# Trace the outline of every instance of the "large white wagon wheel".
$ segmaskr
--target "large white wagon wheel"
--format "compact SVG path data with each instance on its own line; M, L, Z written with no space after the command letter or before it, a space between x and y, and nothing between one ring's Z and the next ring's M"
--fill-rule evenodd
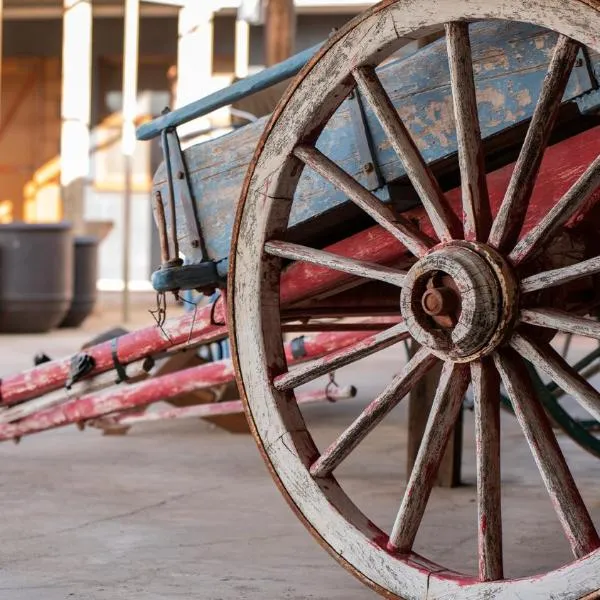
M262 138L249 171L237 214L229 286L230 323L240 385L257 441L279 487L309 529L338 560L376 590L392 598L580 598L600 590L600 540L541 405L532 388L523 359L528 359L577 399L596 418L600 419L600 394L566 364L535 326L599 337L600 327L573 314L535 307L521 311L521 301L542 287L561 285L575 278L598 273L600 261L593 259L560 270L520 276L518 267L543 249L600 184L600 157L593 162L569 192L518 242L519 234L543 153L580 43L600 52L600 3L595 0L387 0L372 8L341 30L303 71L279 105ZM467 21L498 19L529 22L561 33L532 122L503 204L492 223L485 181ZM278 293L283 258L308 261L398 285L403 323L349 349L288 371L283 351ZM463 194L463 227L452 217L445 198L404 127L373 68L410 39L425 35L441 26L446 29L456 120ZM499 457L499 380L504 384L574 556L573 562L536 577L505 579L503 573ZM392 530L383 534L352 502L332 473L439 359L444 362L438 389L419 453ZM442 455L469 381L474 391L477 446L479 574L465 577L419 557L412 550ZM430 240L389 210L313 146L331 114L356 84L376 114L418 193L440 242ZM294 191L303 168L313 169L336 186L419 259L407 273L350 260L334 260L325 253L283 242ZM363 358L400 340L406 331L423 346L382 393L327 450L318 451L294 400L294 388L337 367ZM429 315L459 302L462 306L458 322L448 330L433 325ZM433 274L442 272L454 281L455 289L430 290ZM529 329L518 326L526 313Z

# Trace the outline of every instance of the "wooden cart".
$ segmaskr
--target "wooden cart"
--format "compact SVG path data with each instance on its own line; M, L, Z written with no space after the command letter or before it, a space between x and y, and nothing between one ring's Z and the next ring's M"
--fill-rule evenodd
M195 288L209 294L226 287L227 296L179 321L134 334L91 350L96 362L91 375L191 341L202 344L229 335L237 381L253 435L278 487L306 527L342 565L387 598L596 598L600 592L600 538L555 437L549 405L537 396L544 376L582 405L594 421L600 420L600 393L550 344L558 332L600 339L600 324L593 317L600 303L598 246L600 183L600 3L596 0L441 0L385 0L349 23L322 46L139 128L140 140L161 136L165 161L155 176L154 199L163 263L152 279L159 294ZM573 554L573 561L546 573L515 579L504 574L500 474L500 386L520 425ZM441 368L431 411L393 527L383 531L354 503L334 473L377 425L436 366ZM477 447L478 574L463 574L429 561L413 549L444 451L470 386L473 398ZM388 385L328 447L317 448L300 410L298 386L408 339L415 341L416 351ZM141 383L104 398L80 399L46 411L9 425L0 435L11 437L144 404L163 395L222 382L233 374L231 363L221 361ZM181 150L175 127L298 73L272 116L213 141ZM64 383L68 361L2 381L2 400L15 404ZM286 337L298 331L314 333L294 349ZM410 54L405 47L424 38L437 40Z

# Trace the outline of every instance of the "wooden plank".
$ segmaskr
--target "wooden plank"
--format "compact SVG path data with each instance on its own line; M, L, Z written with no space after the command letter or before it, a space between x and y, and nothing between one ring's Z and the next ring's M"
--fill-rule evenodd
M265 251L269 254L296 261L307 262L360 277L389 283L398 287L402 287L405 277L405 272L373 263L338 256L332 253L295 244L275 240L265 243Z
M561 332L573 334L600 340L600 322L593 318L580 317L567 312L554 309L541 309L522 309L519 317L522 322L550 329L555 329Z
M500 388L498 375L491 358L485 358L471 363L471 376L474 401L477 458L478 543L479 577L483 582L503 579L503 554L501 494L500 445Z
M557 385L567 393L571 395L595 418L600 421L600 393L585 379L578 373L548 344L540 345L527 335L515 333L509 343L524 358L530 362L539 370L552 378Z
M527 293L532 292L564 284L583 277L594 275L600 272L600 257L595 257L566 267L560 268L532 275L522 280L520 285L521 293Z
M535 460L553 505L575 557L580 558L597 549L600 545L600 540L552 429L551 424L539 399L538 399L522 359L511 350L503 350L494 356L495 363L511 401L515 413Z
M516 266L538 251L550 240L567 221L576 215L582 216L585 209L589 206L587 201L590 197L600 186L600 154L558 203L554 205L538 224L525 235L510 253L509 258Z
M380 123L390 143L401 160L406 173L417 193L432 223L434 229L440 241L445 242L457 237L460 229L456 216L449 207L446 199L437 181L419 151L408 130L396 110L381 81L372 67L359 67L353 71L353 75L363 96L365 97Z
M407 553L411 551L426 508L431 491L451 434L461 410L463 398L469 383L469 366L463 364L446 362L443 367L433 404L420 447L388 543L388 548L394 552Z
M407 424L407 464L406 477L408 481L413 470L429 417L440 378L442 364L438 363L429 372L416 383L409 393ZM450 488L459 486L461 482L463 421L461 412L451 435L435 479L435 486ZM410 347L415 349L419 345L413 342Z
M388 347L408 337L406 325L402 322L387 330L368 336L356 334L358 341L354 344L332 352L321 358L308 362L285 373L275 378L274 383L277 390L285 390L292 389L344 366L350 364Z
M402 217L393 213L391 209L328 158L316 149L308 146L298 146L293 153L316 172L330 182L365 212L382 227L393 235L416 256L422 256L433 246L433 242L424 236L408 221Z
M437 358L429 353L427 349L422 348L414 355L401 371L378 397L369 404L353 422L320 456L310 467L311 474L315 477L327 477L345 459L392 409L401 401L420 378L437 363Z
M471 40L482 135L484 139L530 118L548 66L550 52L555 43L556 35L525 24L480 23L471 25ZM377 72L393 103L428 164L456 153L457 146L445 40L431 44L414 56L381 67ZM209 257L220 260L225 273L235 209L246 171L266 122L265 118L211 142L196 145L184 152L195 199L196 211L204 232ZM316 147L360 183L366 182L351 124L351 112L347 102L343 102L319 138ZM347 203L347 198L339 194L334 186L306 168L300 178L290 219L291 226L309 221L313 216ZM406 174L402 164L389 144L375 116L367 105L366 115L368 128L373 137L376 161L385 181L395 181ZM577 96L592 88L586 69L575 67L564 98ZM155 187L164 192L165 173L163 164L155 174ZM185 253L186 232L180 226L179 235ZM514 96L506 93L510 86L520 91ZM489 39L495 39L494 49L490 48Z
M502 250L510 249L516 242L521 229L542 159L558 114L558 110L573 68L579 47L577 43L564 36L560 36L557 43L530 125L512 177L504 199L494 222L489 240L490 244Z
M492 221L485 169L484 152L481 135L473 70L471 46L469 35L469 24L464 22L454 22L445 25L455 119L456 123L462 193L463 225L465 239L486 241L490 230Z

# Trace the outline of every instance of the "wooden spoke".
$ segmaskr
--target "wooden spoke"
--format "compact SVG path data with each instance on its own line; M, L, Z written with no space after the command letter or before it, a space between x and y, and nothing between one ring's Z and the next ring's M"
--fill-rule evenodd
M522 293L527 293L555 286L561 285L580 278L600 273L600 256L599 256L565 267L544 272L530 276L522 280L520 288Z
M546 215L515 247L509 255L510 260L516 265L522 262L542 247L584 204L589 197L600 185L600 155L571 188L552 208Z
M477 456L478 539L479 569L479 578L483 581L499 580L503 578L501 497L500 446L500 393L499 378L491 358L485 358L471 364L471 376L474 401Z
M596 419L600 421L600 394L578 373L548 344L541 345L523 334L515 334L512 338L510 344L524 358L530 362L539 370L550 376L559 387L572 396Z
M281 391L292 389L298 386L311 381L336 369L349 364L386 348L408 337L406 325L402 322L384 331L365 338L359 342L331 353L321 358L307 362L290 371L275 378L274 383L275 388Z
M513 407L516 416L526 438L554 507L575 556L579 559L599 547L600 540L554 434L549 420L541 403L538 399L522 359L508 348L495 355L495 362Z
M505 195L497 215L494 221L489 239L490 244L501 250L509 250L517 242L524 220L537 176L550 135L557 117L560 105L575 61L579 46L575 41L561 35L558 40L529 128Z
M407 553L411 551L418 530L449 438L458 416L469 381L469 365L446 362L443 367L436 393L419 450L407 486L402 503L395 521L387 547L392 551Z
M436 179L424 160L406 127L400 118L384 88L372 67L357 67L352 73L361 92L368 101L381 124L396 153L401 160L408 176L421 200L436 233L441 241L449 241L460 234L460 223L450 207Z
M521 311L520 320L525 323L556 330L566 333L570 333L600 340L600 322L594 319L575 316L567 312L553 309L525 309Z
M477 241L486 241L490 231L492 219L486 177L483 146L481 136L472 63L472 57L468 22L453 22L445 25L456 128L461 179L464 236L466 240Z
M311 474L316 477L326 477L337 467L368 434L406 395L410 390L437 361L438 359L425 348L420 348L390 384L357 418L342 434L335 442L324 451L318 460L314 462L310 469Z
M273 240L265 244L265 251L269 254L292 260L307 262L331 269L365 278L382 281L400 287L404 284L405 273L392 268L373 263L353 259L337 255L326 251L314 249L297 244Z
M336 164L324 155L314 147L301 145L295 148L294 155L342 192L381 226L389 232L416 256L423 256L435 243L421 232L411 223L399 215L395 215L393 211Z

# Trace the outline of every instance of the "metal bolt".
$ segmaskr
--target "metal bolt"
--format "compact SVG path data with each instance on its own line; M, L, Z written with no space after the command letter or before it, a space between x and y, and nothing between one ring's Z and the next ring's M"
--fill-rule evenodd
M183 180L185 176L183 172L184 171L178 171L176 175L177 179L182 180Z
M201 245L200 244L199 240L192 240L191 245L193 246L191 247L197 248Z
M436 289L430 289L425 292L422 298L422 304L424 311L428 314L432 316L436 316L440 314L444 307L444 303L442 294Z
M457 301L455 293L452 289L441 285L440 287L428 289L424 293L421 301L424 312L430 316L448 315L457 307Z
M575 63L575 67L579 67L583 66L584 62L582 58L578 58Z
M372 162L369 162L364 165L364 169L366 173L370 173L374 171L374 166Z

